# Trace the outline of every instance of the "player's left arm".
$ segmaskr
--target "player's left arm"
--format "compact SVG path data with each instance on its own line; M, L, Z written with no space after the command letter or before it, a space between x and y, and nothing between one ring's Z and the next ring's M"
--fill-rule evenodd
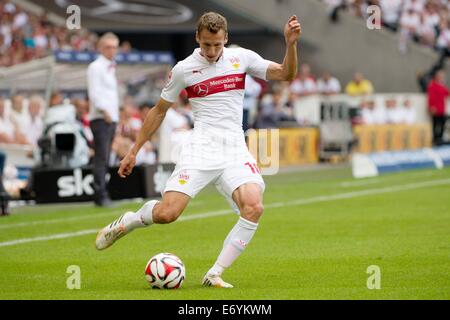
M292 15L286 24L284 28L284 33L286 45L286 52L284 60L282 64L274 63L270 63L268 67L266 76L267 80L284 81L291 81L296 77L298 66L297 47L297 43L300 38L301 34L301 27L300 23L297 19L296 15Z

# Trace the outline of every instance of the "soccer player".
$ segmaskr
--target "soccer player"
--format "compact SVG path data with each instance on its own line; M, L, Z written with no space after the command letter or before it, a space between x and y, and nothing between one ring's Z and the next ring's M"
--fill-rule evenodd
M138 135L136 142L121 162L118 174L123 178L130 175L136 163L136 155L145 142L156 132L164 118L167 111L176 100L181 90L186 89L193 108L195 123L192 135L182 146L175 169L167 183L161 201L152 200L146 203L136 212L128 212L98 232L96 246L98 250L107 248L120 238L137 228L145 227L155 224L165 224L173 222L179 217L190 201L206 186L212 182L240 216L236 224L228 235L216 262L203 278L203 285L224 288L234 287L221 279L222 272L234 262L249 243L256 231L263 209L262 199L265 185L255 161L247 148L242 127L243 102L246 74L266 80L290 81L295 78L297 70L297 43L301 34L301 27L295 15L289 18L284 28L286 51L283 63L279 64L264 59L254 52L243 48L224 48L228 41L227 20L218 13L209 12L201 16L197 23L196 40L199 46L191 55L174 66L158 103L150 110Z

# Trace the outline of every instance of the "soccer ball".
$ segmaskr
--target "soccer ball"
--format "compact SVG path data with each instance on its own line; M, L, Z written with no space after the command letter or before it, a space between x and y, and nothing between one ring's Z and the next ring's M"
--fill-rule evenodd
M181 259L174 255L169 253L161 253L152 257L147 264L145 271L145 275L146 279L152 288L167 289L175 289L180 288L185 278L185 267Z

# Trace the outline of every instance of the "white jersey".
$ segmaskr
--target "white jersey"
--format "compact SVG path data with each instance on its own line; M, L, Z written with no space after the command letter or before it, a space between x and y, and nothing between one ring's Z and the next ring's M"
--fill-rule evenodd
M183 146L179 160L186 166L201 169L218 169L226 167L233 161L239 160L249 155L245 142L242 126L243 104L246 74L265 80L268 67L271 62L262 58L255 52L242 48L224 48L222 55L216 63L209 63L200 53L199 47L186 59L177 63L172 70L168 83L162 92L161 98L169 102L176 102L180 92L185 89L193 109L194 119L194 129L191 137Z

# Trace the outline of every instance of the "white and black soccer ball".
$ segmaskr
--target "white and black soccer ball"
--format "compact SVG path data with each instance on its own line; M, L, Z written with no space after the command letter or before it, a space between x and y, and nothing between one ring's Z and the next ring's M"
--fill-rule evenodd
M180 288L185 278L185 267L183 263L180 258L173 254L169 253L161 253L152 257L147 264L145 271L145 275L146 279L152 288L165 289L175 289Z

